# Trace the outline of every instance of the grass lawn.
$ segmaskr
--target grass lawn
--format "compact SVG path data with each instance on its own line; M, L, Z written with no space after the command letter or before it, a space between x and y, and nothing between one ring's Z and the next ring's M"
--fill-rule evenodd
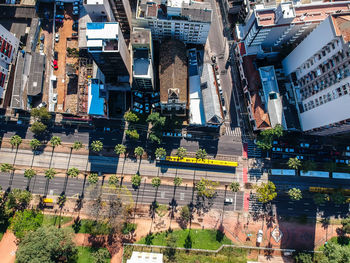
M194 229L190 230L186 229L184 230L175 230L171 233L176 237L176 247L183 247L201 249L215 250L219 248L223 244L231 244L231 241L219 231L213 230L203 229L205 230L198 229ZM137 242L141 244L158 245L165 246L167 245L166 238L169 233L167 232L154 233L156 234L149 235Z
M73 224L72 227L76 234L77 233L86 233L98 235L107 234L109 234L110 230L110 229L107 224L99 222L95 222L94 220L82 219L77 223Z
M45 213L43 223L44 226L49 226L53 225L54 226L58 226L60 221L61 221L61 225L62 225L71 221L74 218L68 217L67 217L56 215L46 215Z
M78 249L78 258L77 263L93 263L95 262L92 256L92 252L96 251L96 248L86 247L77 247ZM105 248L98 248L98 250L108 250ZM106 259L105 262L110 262L110 259Z

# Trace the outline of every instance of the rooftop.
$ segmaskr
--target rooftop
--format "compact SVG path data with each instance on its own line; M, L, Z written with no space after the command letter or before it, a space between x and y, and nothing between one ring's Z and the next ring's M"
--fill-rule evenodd
M289 18L291 18L290 23L294 24L297 23L301 23L317 21L322 21L331 14L338 12L344 12L349 10L349 1L344 1L340 2L319 2L308 4L297 5L293 5L291 2L287 3L283 3L283 5L287 5L287 4L291 6L289 14ZM280 24L278 19L276 18L278 7L276 8L264 8L255 10L258 22L259 25L268 27Z
M342 36L345 42L345 43L350 42L350 13L345 13L347 14L336 14L331 17L334 27L335 31L337 36Z
M133 251L132 254L131 258L127 260L127 263L163 263L163 254L157 253L141 252Z
M146 44L150 44L151 40L151 34L150 30L137 30L139 31L134 31L132 32L130 37L131 41L131 44L134 45Z
M92 23L87 23L86 28L87 28L86 32L86 36L88 40L97 39L118 39L119 27L119 23L115 22L107 23L94 22Z
M160 92L160 100L163 104L168 102L168 97L174 95L178 96L179 103L187 102L187 66L186 47L181 41L177 40L169 40L162 43L160 47L160 55L159 70Z
M136 58L134 59L133 68L133 76L136 77L147 77L151 78L151 66L150 62L148 58Z
M99 80L95 79L91 79L88 90L88 113L89 115L93 115L104 116L105 114L105 99L100 97L100 89L104 88L102 84L99 84Z
M28 83L28 88L27 95L30 96L36 96L40 94L41 94L43 86L44 75L45 69L45 55L41 55L40 53L32 53L32 56L31 65Z

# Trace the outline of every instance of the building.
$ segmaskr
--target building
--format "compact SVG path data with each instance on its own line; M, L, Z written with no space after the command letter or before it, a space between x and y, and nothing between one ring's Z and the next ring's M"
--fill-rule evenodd
M106 82L115 84L122 83L128 83L131 75L131 58L123 36L119 27L119 23L115 22L105 23L87 23L87 27L86 34L88 51L106 78Z
M272 55L281 50L281 48L291 45L295 45L308 35L316 26L331 14L349 11L349 7L350 1L342 1L338 2L318 2L307 4L293 4L293 2L287 2L281 3L276 7L266 7L263 5L256 5L255 9L250 14L246 19L244 24L236 25L236 40L244 42L245 48L248 55L256 54L257 55Z
M219 131L219 128L224 120L222 113L217 84L213 66L209 63L205 63L200 66L197 57L200 55L195 48L188 51L188 59L189 67L188 65L189 83L189 129L195 129L210 128L215 131Z
M331 135L350 131L350 85L349 87L350 79L350 13L333 14L326 19L312 32L283 60L283 67L286 75L290 77L295 94L301 127L302 131L320 135Z
M160 94L161 114L168 116L186 116L187 110L187 92L188 94L187 85L187 61L185 44L178 40L169 40L162 43L160 49L159 75L160 87Z
M163 254L157 253L141 252L133 251L132 254L131 258L127 260L127 263L163 263Z
M83 5L85 9L85 10L90 17L91 21L98 22L96 21L105 22L116 22L115 18L108 0L84 0Z
M107 98L107 94L104 87L103 83L101 83L99 79L93 79L89 82L88 93L88 108L87 112L90 116L99 117L107 117L108 107Z
M19 41L16 37L0 24L0 99L1 101L4 97L4 92L7 88L8 78L11 70L11 66L13 62L15 57L16 57L19 45Z
M134 29L131 35L131 39L133 62L133 82L134 88L144 91L153 91L155 87L154 73L153 66L153 48L151 32L149 29L134 28Z
M138 26L151 29L153 40L162 40L168 38L178 39L185 43L200 44L205 44L209 33L212 17L212 8L210 2L207 0L200 1L190 0L170 0L166 1L158 0L139 0L136 12L136 18Z
M129 38L132 26L132 14L130 5L129 0L109 0L109 3L113 13L116 21L119 22L120 27L124 37L128 40Z

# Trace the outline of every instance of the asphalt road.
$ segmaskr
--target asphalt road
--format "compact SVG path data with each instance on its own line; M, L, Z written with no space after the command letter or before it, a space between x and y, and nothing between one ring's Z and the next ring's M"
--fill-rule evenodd
M170 204L173 198L175 199L177 204L181 206L189 204L193 201L193 204L196 204L196 193L193 194L193 187L181 186L174 189L174 186L165 185L161 185L157 191L151 184L144 184L143 182L138 190L134 190L128 182L122 184L127 187L132 194L134 201L138 204L150 204L155 200L161 204ZM224 205L224 198L233 198L233 203L225 206L225 210L230 210L241 211L243 208L243 192L234 193L227 191L219 190L216 197L212 201L212 208L223 209ZM67 183L66 196L73 196L78 197L84 190L84 196L89 197L89 183L83 179L73 178L69 178ZM49 181L48 189L47 191L48 195L59 195L63 192L65 177L56 177ZM29 188L33 193L44 195L46 189L45 188L47 180L44 176L36 176L31 180ZM12 188L26 189L29 181L21 174L15 174L12 183ZM10 175L6 173L0 173L0 184L3 189L7 189L10 182ZM107 185L107 181L100 179L100 184Z

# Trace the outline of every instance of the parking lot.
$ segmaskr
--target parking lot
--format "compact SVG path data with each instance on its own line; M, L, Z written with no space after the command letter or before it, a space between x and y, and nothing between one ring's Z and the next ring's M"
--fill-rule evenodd
M69 112L75 114L77 111L77 87L78 59L77 22L78 16L73 16L73 4L68 3L56 2L56 11L55 22L56 26L55 35L55 50L57 53L57 64L54 75L56 75L57 83L52 92L57 95L57 105L55 110L59 112Z

